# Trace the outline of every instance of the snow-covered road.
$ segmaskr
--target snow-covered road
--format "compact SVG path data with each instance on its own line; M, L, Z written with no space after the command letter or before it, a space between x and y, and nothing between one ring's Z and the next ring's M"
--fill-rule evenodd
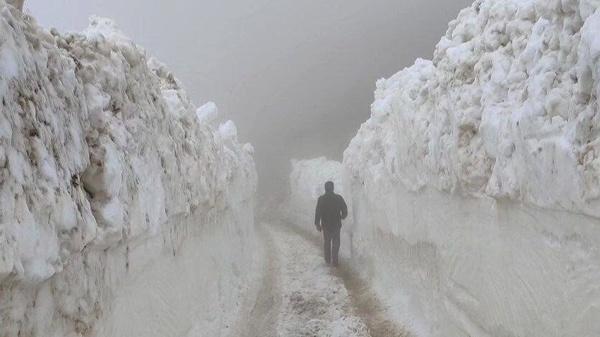
M303 233L282 224L269 224L263 223L260 229L264 238L267 258L257 301L253 303L248 315L243 321L238 333L247 337L269 337L273 336L298 337L303 336L320 337L407 336L402 331L380 317L382 312L377 302L361 283L351 272L343 267L334 271L325 264L317 242Z

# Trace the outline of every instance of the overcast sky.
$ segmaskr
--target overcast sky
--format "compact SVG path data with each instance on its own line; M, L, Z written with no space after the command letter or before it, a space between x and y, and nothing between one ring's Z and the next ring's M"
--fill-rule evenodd
M388 76L413 63L416 57L431 58L434 47L446 30L448 22L455 17L460 9L469 5L473 0L87 0L27 0L25 9L36 17L42 25L70 31L79 31L86 27L88 17L93 14L113 18L124 32L164 62L185 85L189 95L196 104L214 100L226 117L234 120L238 126L241 140L254 143L261 182L265 185L286 187L282 177L287 173L289 159L314 157L323 155L340 160L343 151L361 124L368 118L376 79Z

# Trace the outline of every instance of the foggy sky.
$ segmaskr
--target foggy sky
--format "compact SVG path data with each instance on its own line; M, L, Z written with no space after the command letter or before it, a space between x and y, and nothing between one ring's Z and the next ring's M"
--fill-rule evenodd
M236 121L241 140L254 143L262 192L271 193L277 190L285 190L290 158L310 158L323 155L340 160L343 151L360 126L369 116L375 83L378 78L387 77L404 67L412 64L417 57L431 58L434 47L446 30L448 21L455 18L460 9L469 5L473 0L145 0L27 0L25 7L44 26L57 28L62 31L79 31L87 26L87 18L93 14L113 18L124 32L166 64L184 84L191 98L197 105L214 100L227 118Z

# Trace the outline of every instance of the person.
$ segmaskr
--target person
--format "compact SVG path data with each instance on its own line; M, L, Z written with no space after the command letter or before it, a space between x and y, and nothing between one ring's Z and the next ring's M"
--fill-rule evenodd
M340 244L340 233L342 225L342 220L346 219L348 212L346 203L342 196L334 193L334 183L330 181L325 183L325 194L319 197L316 208L315 215L315 225L318 231L323 233L324 241L324 257L327 264L331 264L336 268L338 265L338 259Z

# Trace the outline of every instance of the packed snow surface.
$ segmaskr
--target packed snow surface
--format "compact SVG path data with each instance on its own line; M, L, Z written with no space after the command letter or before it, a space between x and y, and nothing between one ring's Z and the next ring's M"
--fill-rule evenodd
M276 327L277 336L294 337L308 336L321 337L366 337L370 335L364 322L355 313L344 284L340 278L332 274L332 269L326 265L319 247L283 227L270 226L269 234L273 240L274 252L278 259L277 263L280 267L279 281L281 296L281 300Z
M105 335L110 336L183 336L183 332L202 326L208 335L215 336L227 330L228 321L214 317L223 311L234 312L254 261L253 209L256 180L251 146L238 144L234 122L215 125L217 110L213 103L196 111L178 82L168 70L117 30L110 20L92 17L90 27L81 34L62 35L42 29L31 18L0 1L0 161L0 337ZM167 324L177 328L163 330L151 328ZM226 241L226 245L215 245L215 241Z
M394 317L417 336L438 337L471 336L552 337L600 335L600 127L600 63L600 2L584 0L506 0L502 1L478 1L460 13L438 45L432 61L418 60L414 65L377 84L371 117L361 128L345 152L339 174L343 181L343 194L352 206L353 224L344 224L348 239L341 244L351 250L342 256L370 282L391 309ZM291 178L291 208L307 208L313 199L306 186L321 186L325 180L317 172L330 170L332 164L318 160L295 166Z

